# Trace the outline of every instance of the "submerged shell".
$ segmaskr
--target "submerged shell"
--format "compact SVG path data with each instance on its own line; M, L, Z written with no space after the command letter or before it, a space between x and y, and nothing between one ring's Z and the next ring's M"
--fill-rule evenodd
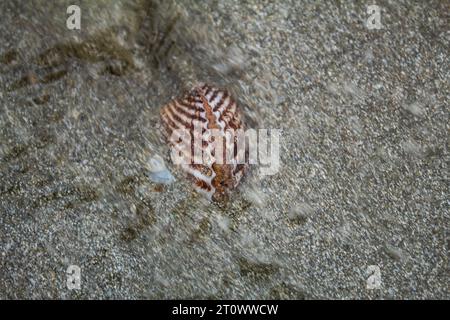
M238 150L234 136L229 140L225 139L230 132L237 132L244 129L240 112L236 103L227 90L215 88L206 84L200 84L192 89L188 94L181 98L175 99L170 102L161 109L161 115L166 131L167 138L172 150L188 154L189 161L181 163L181 167L194 182L194 188L208 198L217 201L221 201L228 198L229 191L235 188L239 183L247 168L246 158L244 149L244 158L238 158ZM186 129L189 133L189 137L192 142L196 139L201 143L194 144L188 149L180 147L181 139L172 133L178 129ZM223 143L224 154L220 161L218 155L216 156L212 136L218 133L225 138L223 140L232 143ZM204 157L201 162L194 161L194 156L199 150L204 153ZM201 128L201 133L193 129ZM229 158L225 158L228 153Z

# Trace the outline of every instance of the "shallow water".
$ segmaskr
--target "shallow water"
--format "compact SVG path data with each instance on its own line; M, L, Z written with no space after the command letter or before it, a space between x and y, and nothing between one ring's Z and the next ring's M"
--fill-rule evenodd
M254 1L188 1L176 4L169 1L86 1L81 3L82 17L81 30L68 30L66 25L68 1L56 1L50 6L40 1L9 1L0 5L0 298L338 298L446 298L446 225L448 221L448 188L445 182L448 138L446 62L448 43L443 6L439 1L415 5L380 2L385 11L382 30L369 30L363 25L366 7L349 3L338 5L283 0L277 3ZM282 129L280 172L262 177L254 166L229 202L221 206L207 201L195 193L180 171L172 164L160 130L159 107L201 80L229 88L242 106L248 126L255 128ZM167 185L153 182L151 159L160 155L176 181ZM81 267L81 290L68 290L66 270L71 264ZM366 286L369 265L379 266L383 283L379 289L369 291Z

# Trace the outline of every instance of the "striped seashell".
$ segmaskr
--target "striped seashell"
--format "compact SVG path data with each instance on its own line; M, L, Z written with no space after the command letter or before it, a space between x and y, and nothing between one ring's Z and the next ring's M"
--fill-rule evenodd
M180 163L181 167L193 181L194 188L211 200L221 202L228 199L229 192L238 185L248 166L247 162L248 150L238 148L236 134L244 131L244 126L238 106L228 91L205 84L199 84L183 97L171 101L161 109L161 116L172 153L172 161L174 153L183 154L186 160ZM180 130L184 131L191 144L183 145L181 137L173 133ZM222 141L222 150L217 149L218 142ZM219 134L222 140L217 139Z

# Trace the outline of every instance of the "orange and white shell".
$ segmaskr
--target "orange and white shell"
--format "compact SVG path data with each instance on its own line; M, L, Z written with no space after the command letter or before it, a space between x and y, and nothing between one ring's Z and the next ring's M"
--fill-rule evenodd
M184 153L188 160L179 164L193 182L195 189L211 200L220 201L227 199L230 191L237 187L248 166L246 162L246 150L238 151L235 133L239 131L243 132L244 126L238 106L228 91L224 89L219 89L206 84L199 84L183 97L172 100L161 109L161 116L169 144L173 152ZM182 139L174 132L180 130L186 132L191 143L188 148L181 145ZM218 135L223 136L222 149L223 153L218 153L217 145L214 140L219 141ZM203 155L198 162L198 154Z

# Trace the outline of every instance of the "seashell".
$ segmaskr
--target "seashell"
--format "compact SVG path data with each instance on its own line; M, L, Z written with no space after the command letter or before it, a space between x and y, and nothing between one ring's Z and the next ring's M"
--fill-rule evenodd
M183 155L185 160L179 164L193 182L194 188L209 199L220 202L227 199L231 190L237 187L248 166L247 159L248 151L238 143L237 134L244 131L244 125L241 119L241 114L236 103L228 91L224 89L219 89L206 84L199 84L183 97L173 100L161 108L161 116L166 132L166 136L172 152L172 160L174 160L174 154ZM176 133L182 131L186 135L183 140L181 135ZM223 149L217 149L220 144ZM186 141L191 143L186 145Z

